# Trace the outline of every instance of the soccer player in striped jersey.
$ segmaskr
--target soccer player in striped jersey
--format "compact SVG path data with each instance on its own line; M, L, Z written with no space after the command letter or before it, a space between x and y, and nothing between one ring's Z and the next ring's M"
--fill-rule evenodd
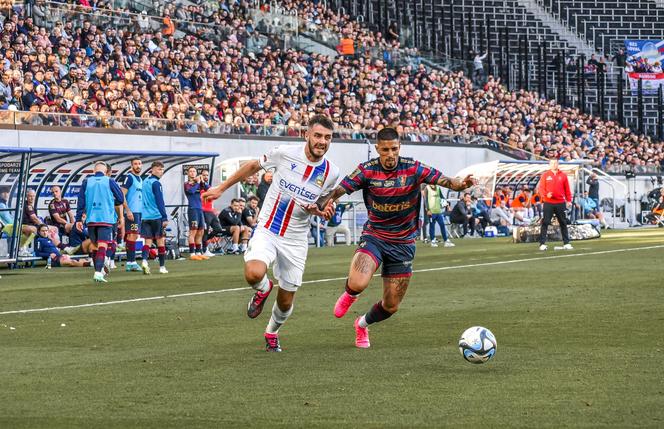
M368 212L368 218L350 268L344 291L337 301L333 312L337 318L343 317L361 293L367 288L372 277L382 263L383 299L375 304L368 312L355 320L356 347L369 348L368 325L387 319L395 313L404 297L412 274L412 264L415 254L415 240L418 230L422 183L435 184L458 191L471 187L475 183L471 175L462 179L446 177L439 171L413 159L399 156L400 142L398 132L392 128L384 128L378 133L376 147L379 157L360 164L356 170L345 178L334 191L317 202L318 207L323 207L345 194L350 194L361 189Z
M258 223L244 256L245 263L244 272L246 280L256 291L249 303L247 313L250 318L256 318L262 311L264 304L273 288L273 282L267 278L268 267L274 263L274 274L279 283L277 297L264 335L267 351L276 352L281 351L278 335L279 328L284 324L293 311L294 296L301 284L308 250L309 215L312 214L329 218L334 212L331 201L322 211L315 205L316 200L333 190L338 180L338 168L325 158L331 142L334 125L328 116L316 115L309 120L305 146L278 146L259 159L247 162L225 182L211 189L202 196L207 199L215 199L232 186L264 169L275 168L274 176L258 219Z

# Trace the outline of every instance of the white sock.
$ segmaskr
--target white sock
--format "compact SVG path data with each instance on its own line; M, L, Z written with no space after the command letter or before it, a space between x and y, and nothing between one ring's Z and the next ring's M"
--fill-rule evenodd
M238 249L238 244L232 244L232 248L231 246L232 251L237 251Z
M279 328L283 325L291 314L293 310L293 305L289 310L285 312L281 310L275 301L272 310L272 314L266 328L266 333L273 334L278 333Z
M243 243L239 245L239 250L242 251L246 251L246 245L247 244Z
M250 286L254 289L261 292L262 293L266 293L269 289L269 281L267 275L263 275L265 276L257 283Z
M362 315L360 318L359 322L358 320L358 326L362 328L366 328L368 327L368 323L366 322L365 315Z

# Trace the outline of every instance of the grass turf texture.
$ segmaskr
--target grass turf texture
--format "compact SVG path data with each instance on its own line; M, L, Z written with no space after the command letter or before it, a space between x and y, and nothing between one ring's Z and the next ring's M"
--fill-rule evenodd
M372 349L355 350L352 320L380 298L380 281L377 277L344 319L334 319L331 309L344 283L340 281L305 284L297 296L294 314L281 331L283 354L264 353L262 335L273 297L258 320L248 320L245 313L249 290L94 307L0 316L0 427L268 427L358 426L367 427L479 426L483 427L664 426L664 375L661 357L664 340L664 290L661 279L664 248L416 273L399 314L371 329ZM93 285L90 269L28 269L2 272L0 311L70 305L244 286L241 257L223 256L204 262L170 262L168 276L113 271L108 285ZM575 243L575 252L537 252L537 244L510 244L506 239L458 240L454 249L419 246L415 270L658 245L664 243L664 233L651 230L609 233L599 240ZM483 366L464 363L456 344L461 331L476 324L491 328L498 340L497 357ZM352 247L310 250L305 280L346 276Z

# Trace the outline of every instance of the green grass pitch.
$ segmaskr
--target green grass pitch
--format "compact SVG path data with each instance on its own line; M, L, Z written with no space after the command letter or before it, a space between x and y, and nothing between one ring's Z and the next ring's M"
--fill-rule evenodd
M355 350L352 320L380 298L380 281L377 277L344 319L336 320L331 309L344 284L342 280L306 283L296 297L294 314L281 331L283 354L264 353L262 336L273 298L257 321L245 316L250 291L242 290L176 297L170 295L244 287L241 257L224 255L204 262L168 261L169 275L112 272L108 286L93 285L90 270L38 268L1 272L0 285L0 329L0 428L360 427L664 427L664 256L664 233L660 230L610 232L598 241L576 242L574 252L538 252L536 244L510 244L507 239L458 240L456 249L419 247L415 265L416 273L399 314L371 328L372 349ZM475 324L491 328L498 340L497 356L484 366L465 363L456 346L461 331ZM311 249L304 280L312 281L346 276L353 247ZM12 310L82 305L157 296L150 300L7 315Z

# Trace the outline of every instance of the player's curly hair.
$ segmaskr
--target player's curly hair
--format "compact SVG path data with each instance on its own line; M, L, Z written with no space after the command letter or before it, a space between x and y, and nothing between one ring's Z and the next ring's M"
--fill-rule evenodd
M320 125L329 130L334 130L334 124L330 117L326 115L322 114L318 114L311 117L308 122L308 128L310 129L316 124Z

